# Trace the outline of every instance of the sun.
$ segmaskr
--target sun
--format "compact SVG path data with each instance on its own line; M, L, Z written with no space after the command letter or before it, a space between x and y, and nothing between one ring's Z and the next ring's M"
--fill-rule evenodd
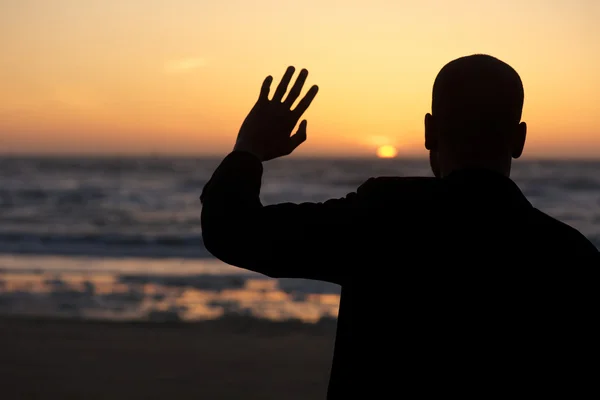
M377 156L380 158L393 158L397 156L398 152L396 148L394 146L390 145L382 145L384 146L380 146L377 150Z

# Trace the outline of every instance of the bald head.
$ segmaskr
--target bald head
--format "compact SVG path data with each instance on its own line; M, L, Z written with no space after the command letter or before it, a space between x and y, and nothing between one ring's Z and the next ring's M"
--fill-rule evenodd
M506 161L510 170L510 159L519 157L522 151L525 135L525 125L520 123L524 99L523 85L517 72L507 64L491 56L478 54L459 58L448 63L441 69L434 82L432 101L432 113L426 117L426 148L439 153L441 157L454 159L453 164L471 165L485 163L479 167L487 167L486 163Z
M443 67L437 76L433 87L432 112L434 116L445 119L451 122L470 125L475 124L489 125L498 124L506 125L519 123L521 116L524 98L524 89L520 78L516 71L507 64L493 57L486 55L473 55L460 58L450 62Z

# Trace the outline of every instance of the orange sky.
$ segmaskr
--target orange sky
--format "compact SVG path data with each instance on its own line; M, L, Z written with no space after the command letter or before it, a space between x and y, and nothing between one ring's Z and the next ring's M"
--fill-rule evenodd
M20 0L0 2L0 153L29 152L87 153L200 153L223 154L231 149L239 126L253 104L264 76L272 73L277 80L289 64L310 69L309 84L319 84L320 92L307 114L309 139L298 151L298 155L325 154L375 154L376 145L397 145L400 155L422 155L423 115L430 110L431 85L439 69L449 60L472 53L489 53L511 64L523 78L526 96L524 116L530 127L525 156L599 156L600 141L600 0L506 0L502 1L432 0L305 0L301 2L276 0Z

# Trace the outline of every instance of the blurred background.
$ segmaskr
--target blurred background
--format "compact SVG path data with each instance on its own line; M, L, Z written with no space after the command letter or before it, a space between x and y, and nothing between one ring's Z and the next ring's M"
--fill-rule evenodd
M467 54L486 53L502 59L518 71L526 87L523 119L529 126L525 155L515 163L513 178L537 208L575 227L600 247L600 46L600 2L592 0L470 1L306 0L302 2L267 0L243 1L161 0L22 0L0 2L0 294L0 313L9 316L76 318L85 321L142 321L156 323L212 321L230 318L316 325L336 321L340 287L316 281L274 280L223 264L210 256L201 243L199 194L216 166L232 148L240 124L255 101L263 78L272 74L277 82L288 65L309 69L308 84L319 84L320 92L307 114L309 139L291 157L266 163L262 194L263 203L317 201L343 196L373 175L431 176L423 143L423 118L430 109L432 82L445 63ZM324 350L315 356L321 371L302 396L324 392L333 328L313 334L326 339ZM227 325L220 334L234 334L237 330ZM50 373L38 365L40 379ZM31 341L45 336L43 329Z

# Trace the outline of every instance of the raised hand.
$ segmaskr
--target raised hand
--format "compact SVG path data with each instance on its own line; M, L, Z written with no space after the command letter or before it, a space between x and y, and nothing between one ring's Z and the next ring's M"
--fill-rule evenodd
M258 100L244 121L239 131L234 150L247 151L257 156L262 162L290 154L301 144L306 140L307 121L303 119L296 133L292 135L293 130L303 114L309 106L319 90L316 85L312 86L294 109L290 109L299 96L308 75L306 68L301 70L296 81L285 99L283 99L295 70L291 65L286 71L271 100L268 97L273 77L269 76L263 82Z

